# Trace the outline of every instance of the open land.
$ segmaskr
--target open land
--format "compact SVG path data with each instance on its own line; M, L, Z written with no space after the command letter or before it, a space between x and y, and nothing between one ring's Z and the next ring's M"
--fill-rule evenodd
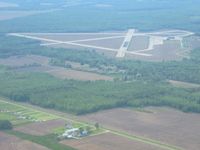
M169 83L176 87L187 88L199 88L200 86L199 84L190 83L186 82L177 81L173 80L169 80Z
M38 135L40 136L49 134L53 133L53 130L60 127L65 126L66 121L59 119L55 119L57 120L51 120L42 122L38 122L25 125L18 127L17 126L14 130L29 134L34 135Z
M11 36L15 36L23 38L27 38L42 41L41 45L44 46L62 47L66 48L79 49L95 50L102 53L106 54L110 56L115 56L119 58L131 58L150 61L161 61L180 60L188 56L188 51L192 50L187 46L185 46L184 39L193 35L193 33L191 32L179 30L171 30L152 32L145 32L147 33L138 32L134 29L130 29L127 33L125 32L113 32L91 33L13 33L7 34ZM193 40L189 40L186 41L190 43Z
M128 50L134 51L140 49L147 49L149 44L149 37L147 36L135 36L132 38L132 42L131 42Z
M3 150L48 150L48 148L42 146L31 142L29 141L23 140L11 135L5 134L7 133L0 132L0 148Z
M75 148L79 150L117 150L123 150L121 149L128 150L139 150L143 149L148 150L160 150L160 148L139 142L133 141L129 139L110 133L107 133L99 135L90 137L89 137L79 140L65 140L60 143L65 144Z
M33 55L28 55L26 56L15 56L7 58L0 59L0 64L5 65L10 67L16 71L22 72L43 72L48 73L56 77L63 79L68 79L85 80L89 80L93 81L98 80L113 80L113 78L112 77L96 73L86 71L83 71L66 68L54 66L49 65L49 63L50 59L48 57ZM75 63L71 62L69 63L73 64Z
M200 118L198 114L189 114L178 111L172 109L164 108L155 108L151 107L145 109L141 111L136 111L129 109L115 109L96 113L87 115L81 118L85 120L94 122L98 122L107 128L111 128L120 131L124 131L130 134L136 135L157 140L166 143L175 145L183 149L187 149L198 150L200 146L199 140L200 134L198 131L200 130Z
M130 135L128 132L124 132L119 130L114 129L116 128L108 129L103 127L105 126L102 126L100 131L92 133L89 137L87 137L75 140L65 140L60 143L62 143L72 147L79 148L77 149L83 150L89 146L95 147L99 150L108 150L106 149L113 147L118 147L127 149L131 149L130 150L134 147L138 149L140 148L144 148L149 150L154 149L159 149L176 150L177 148L171 145L169 145L165 143L149 139L140 137L134 135ZM18 103L8 102L7 102L3 100L0 102L5 104L6 106L11 108L18 107L26 108L28 110L33 110L42 113L47 114L47 113L55 118L59 118L57 120L53 119L49 121L40 122L36 123L31 123L27 125L22 125L19 127L15 127L15 131L9 132L9 134L12 134L20 137L22 136L26 136L30 139L31 137L29 136L33 136L37 135L38 136L33 138L38 142L37 138L45 138L42 136L47 135L48 135L52 133L53 128L58 129L57 126L63 124L63 121L70 121L76 124L75 126L80 127L85 126L89 126L93 127L93 125L94 124L77 121L81 119L74 116L65 115L53 111L49 111L44 109L40 109L35 106L33 107L30 105ZM41 128L47 127L47 131L46 128L43 132ZM124 144L117 145L120 143L126 143ZM28 130L31 130L33 127L33 132ZM27 135L20 135L22 134L26 133L25 134ZM98 145L94 146L94 144L95 143ZM120 141L116 143L115 144L116 141ZM131 144L129 146L129 143L133 143ZM42 132L41 134L38 132ZM105 148L105 144L107 145ZM39 144L41 144L40 141ZM45 143L44 146L46 146Z

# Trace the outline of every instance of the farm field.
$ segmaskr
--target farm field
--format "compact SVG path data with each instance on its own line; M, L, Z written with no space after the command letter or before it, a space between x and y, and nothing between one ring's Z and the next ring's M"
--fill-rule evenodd
M62 127L62 126L64 127L66 122L65 120L57 119L55 120L51 120L42 122L38 122L25 125L18 127L17 126L14 130L25 133L33 135L44 136L42 135L52 134L54 129L59 128L57 127Z
M31 149L42 150L43 146L45 146L44 150L48 148L55 150L59 149L64 150L73 150L69 146L65 146L61 144L59 144L56 138L59 134L62 134L65 130L65 126L67 122L70 122L76 128L89 126L92 130L91 132L91 136L94 136L96 134L100 134L105 132L104 129L100 129L96 130L93 125L88 124L81 122L76 121L69 118L56 115L49 113L43 109L43 111L32 107L33 106L22 105L24 104L18 103L8 102L4 100L0 100L0 120L5 119L11 121L12 123L16 120L18 121L19 117L15 118L8 117L4 118L2 117L2 113L6 113L10 114L10 113L14 116L19 114L27 117L23 117L23 121L27 121L22 124L13 124L13 130L2 132L0 132L0 146L5 148L5 150L9 150L13 148L13 146L17 146L16 150L20 149ZM29 121L31 120L28 119L33 118L33 114L36 119L36 115L38 117L37 119ZM44 118L47 120L39 120L39 118ZM44 113L47 117L51 116L51 118L45 118ZM23 110L20 109L23 108ZM25 141L23 140L26 139ZM7 140L9 141L4 141ZM9 144L7 143L10 142Z
M141 149L150 150L161 150L160 148L139 142L136 142L132 140L126 139L128 138L121 137L117 135L110 133L106 133L100 135L88 137L80 140L65 140L60 143L62 143L77 149L78 150L134 150L143 150Z
M23 140L12 135L9 135L5 133L1 132L0 133L0 148L3 150L49 150L49 149L40 145L33 143L29 141Z
M49 61L49 58L48 57L33 55L27 55L25 56L13 56L6 58L1 58L0 60L0 64L12 67L21 67L26 65L26 66L34 64L47 65L48 65Z
M74 70L72 69L61 67L53 66L49 65L50 58L42 56L32 55L28 55L26 56L15 56L7 58L4 58L0 59L0 64L11 67L14 70L20 72L42 72L47 73L59 78L64 79L69 79L82 80L86 81L89 80L93 81L98 80L113 80L113 78L109 76L103 75L96 73L85 71ZM73 64L71 61L70 64L71 62L73 66Z
M187 88L199 88L200 86L199 84L195 84L184 82L172 80L167 81L171 84L176 87Z
M119 32L114 32L80 33L11 33L7 35L22 38L26 38L36 40L41 42L41 46L45 46L57 48L70 48L76 50L76 49L89 50L95 50L108 56L115 57L124 58L122 57L150 61L162 61L181 60L188 57L192 47L185 46L184 39L189 37L193 35L194 33L186 31L178 30L169 30L150 32L139 32L133 29L129 29L127 33L123 31ZM192 41L187 40L188 43L191 43ZM130 40L126 41L129 36ZM122 52L121 53L121 49L125 49ZM125 43L127 47L125 48L124 46Z
M0 0L0 150L200 150L200 14L200 0L102 0Z
M155 146L156 148L153 149L163 148L161 149L170 149L174 150L177 149L173 146L165 143L161 143L158 141L153 141L150 139L143 139L145 138L130 135L125 132L118 132L114 127L111 131L103 127L100 127L97 131L94 127L94 123L89 123L85 122L79 121L76 121L81 119L79 118L74 116L68 117L63 117L67 115L62 113L61 114L53 111L49 111L44 109L40 109L36 107L32 107L31 105L23 105L20 103L17 104L15 103L10 102L6 104L9 105L15 105L23 107L28 109L32 109L39 112L43 113L47 113L59 119L56 120L54 119L48 121L32 123L25 125L21 125L20 127L16 126L15 127L13 131L8 132L9 134L14 135L23 139L26 138L37 143L51 148L52 144L48 146L46 142L49 140L53 141L51 142L56 142L55 139L55 135L54 137L48 136L54 134L62 133L61 130L62 130L64 121L69 121L74 124L72 126L80 128L78 127L90 126L92 130L91 129L92 133L88 137L82 138L74 142L83 142L89 138L89 139L94 140L94 143L97 143L96 139L100 136L106 135L105 139L113 137L113 139L118 140L122 139L122 143L124 141L128 143L133 142L131 143L135 143L135 146L140 147L146 147L146 145L149 145L148 149ZM64 141L60 143L62 143L68 145L66 146L74 147L74 146L67 142L72 142L70 141ZM107 144L116 146L118 146L113 143L114 141L110 140L112 141L107 141ZM106 147L102 147L102 144L98 145L97 144L97 148L99 146L100 150ZM45 140L40 142L40 138L46 138L44 137L49 138ZM125 145L125 149L127 147L128 149L130 148ZM102 140L103 144L106 141ZM57 143L56 144L57 146L61 146ZM107 136L108 133L108 138Z
M63 79L74 79L86 81L88 80L88 81L105 80L112 81L113 79L113 78L108 76L94 73L79 71L69 69L67 70L63 68L59 67L54 67L54 68L48 71L44 71L50 74L55 76L56 77Z
M164 108L158 108L150 107L143 110L137 111L129 109L116 109L104 111L80 117L84 120L94 122L98 122L107 128L111 128L116 130L123 131L127 132L131 134L153 139L158 140L165 143L174 145L186 150L189 149L198 150L200 146L199 140L200 134L198 131L200 130L200 116L197 114L189 114L178 111L172 109Z

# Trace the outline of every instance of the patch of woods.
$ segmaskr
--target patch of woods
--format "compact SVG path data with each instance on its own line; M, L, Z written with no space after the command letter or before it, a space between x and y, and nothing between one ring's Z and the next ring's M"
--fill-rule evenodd
M185 89L174 87L169 84L165 82L143 81L131 81L127 82L121 81L94 81L96 82L88 81L61 80L51 76L47 74L39 73L17 73L2 67L0 69L0 95L6 97L15 101L19 101L28 102L32 104L37 105L44 107L56 109L80 115L86 113L95 112L99 110L108 109L118 107L133 107L156 106L167 106L179 109L186 112L200 112L200 88L190 89Z
M0 130L9 130L13 128L12 123L10 121L6 120L0 120Z

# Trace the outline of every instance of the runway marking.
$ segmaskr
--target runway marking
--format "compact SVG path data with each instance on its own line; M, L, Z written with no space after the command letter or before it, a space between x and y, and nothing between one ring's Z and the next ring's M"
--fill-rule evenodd
M129 46L135 31L134 29L130 29L130 31L129 29L124 40L119 50L118 51L117 55L115 56L118 58L123 58L125 55L126 51L128 51Z

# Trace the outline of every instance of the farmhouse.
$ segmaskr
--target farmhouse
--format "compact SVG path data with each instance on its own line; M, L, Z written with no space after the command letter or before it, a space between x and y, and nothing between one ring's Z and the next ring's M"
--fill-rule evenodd
M80 132L81 131L77 128L71 128L73 129L66 130L62 135L62 137L67 138L74 138L79 136Z

